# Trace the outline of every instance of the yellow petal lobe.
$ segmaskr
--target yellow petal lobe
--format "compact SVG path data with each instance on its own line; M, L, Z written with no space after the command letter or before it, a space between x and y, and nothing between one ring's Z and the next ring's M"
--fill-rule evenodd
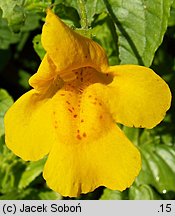
M38 69L37 73L34 74L29 80L29 84L38 91L43 92L41 91L45 92L46 89L48 89L50 82L51 84L56 75L55 65L53 63L50 57L46 54L43 59Z
M52 148L47 161L45 165L44 172L44 177L47 183L50 188L56 191L64 196L75 197L83 193L87 193L91 191L100 186L105 186L109 188L114 190L118 190L122 191L131 185L138 174L140 170L141 166L141 161L139 152L133 144L128 140L120 129L115 126L117 125L111 125L111 129L102 134L98 134L98 138L90 142L83 142L82 140L73 145L71 142L61 142L58 140Z
M105 53L103 49L100 45L93 41L79 34L72 30L66 25L50 10L48 9L45 23L43 27L42 34L42 44L44 48L56 66L56 70L58 73L62 72L71 71L78 68L83 67L90 66L100 71L104 71L105 72L108 66L108 61Z
M48 154L54 142L54 135L52 119L52 106L49 99L45 98L41 95L37 94L35 90L31 90L18 99L13 105L7 112L5 116L5 138L8 149L9 148L18 156L25 160L38 160L47 154Z
M113 75L113 81L106 86L100 84L96 84L91 87L91 91L100 98L105 103L116 122L123 124L126 126L135 127L152 128L158 124L162 121L164 117L166 112L169 108L171 103L171 94L170 90L168 86L162 78L157 75L154 71L148 68L142 66L132 65L121 65L119 66L111 66L109 69L109 74Z

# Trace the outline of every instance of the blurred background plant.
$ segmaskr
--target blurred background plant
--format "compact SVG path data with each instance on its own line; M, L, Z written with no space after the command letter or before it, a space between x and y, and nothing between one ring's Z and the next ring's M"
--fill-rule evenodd
M150 67L156 71L169 85L174 96L174 88L175 78L175 1L171 0L138 0L134 1L128 0L123 1L117 0L86 0L82 1L70 0L0 0L0 199L70 199L67 197L63 197L48 188L42 176L42 171L46 158L36 162L26 162L16 156L6 147L4 139L4 129L3 120L5 112L13 103L17 98L30 89L28 82L29 77L36 72L42 58L45 52L42 47L40 39L42 27L45 17L45 12L46 8L52 5L55 12L65 22L75 30L92 38L103 46L107 53L110 65L119 64L138 64ZM139 199L175 199L175 114L174 97L173 98L172 105L163 122L155 128L150 130L131 128L121 126L128 137L140 149L142 156L142 170L132 186L123 192L112 191L101 186L93 192L79 197L76 199L128 199L132 200ZM83 2L86 13L84 17L80 2Z

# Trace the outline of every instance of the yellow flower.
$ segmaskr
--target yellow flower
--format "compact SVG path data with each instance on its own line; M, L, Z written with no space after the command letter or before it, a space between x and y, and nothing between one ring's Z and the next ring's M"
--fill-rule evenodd
M169 109L171 100L171 93L166 83L150 69L145 67L133 65L109 66L106 55L102 47L95 42L78 34L65 25L51 10L48 10L46 20L42 32L42 43L46 53L44 58L36 74L32 76L29 82L33 89L28 92L18 99L5 115L5 122L6 142L8 147L17 155L25 160L39 160L48 154L48 158L44 168L44 177L49 187L65 196L77 196L81 193L87 193L102 185L112 189L121 191L131 186L141 167L141 159L140 154L136 147L128 140L124 134L116 124L116 122L132 127L140 127L151 128L158 124L164 117L166 111Z

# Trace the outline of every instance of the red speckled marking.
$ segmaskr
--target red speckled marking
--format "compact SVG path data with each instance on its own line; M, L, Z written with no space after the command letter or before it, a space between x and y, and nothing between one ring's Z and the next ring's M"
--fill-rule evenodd
M83 136L83 137L87 137L86 133L84 131Z
M68 111L72 113L72 110L68 108Z
M58 128L58 122L56 120L55 123L54 127L57 128Z
M78 140L81 140L82 139L80 135L79 134L76 136Z

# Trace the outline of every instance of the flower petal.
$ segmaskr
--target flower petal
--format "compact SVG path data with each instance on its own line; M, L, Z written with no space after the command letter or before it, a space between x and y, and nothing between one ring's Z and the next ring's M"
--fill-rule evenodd
M35 90L31 90L16 101L13 105L7 112L5 116L5 137L7 146L17 155L26 160L37 160L41 158L49 152L51 148L54 141L54 135L52 119L52 106L49 98L45 98L41 95L37 94Z
M37 73L34 74L29 80L29 84L34 88L39 91L41 91L47 89L48 89L49 84L51 83L54 78L56 74L55 70L55 66L52 61L48 55L49 54L46 54L43 59L38 69Z
M41 94L47 94L47 97L52 97L58 90L62 88L63 84L63 79L62 81L61 77L57 76L56 75L55 67L52 61L48 55L49 54L46 54L43 59L38 69L37 73L36 73L29 79L29 83L35 90Z
M141 164L140 156L139 152L133 144L128 140L120 129L114 124L112 124L110 129L106 133L100 134L97 139L87 143L81 142L82 143L61 142L58 140L54 145L50 153L44 169L44 177L49 187L56 191L64 196L68 196L73 197L77 196L81 193L86 193L92 191L96 188L102 185L114 190L118 190L122 191L131 185L138 174L140 170Z
M57 132L57 135L62 142L70 142L75 144L81 140L85 135L87 140L92 140L98 138L99 134L103 132L113 121L111 118L110 113L108 113L104 105L102 107L101 101L93 95L93 92L88 91L89 87L93 82L108 83L111 79L104 74L99 73L92 68L85 68L74 71L77 76L75 80L70 82L64 83L64 86L60 90L56 92L52 99L54 119L54 126ZM104 124L107 126L104 128Z
M108 63L106 55L102 47L98 44L90 39L82 36L72 30L67 26L50 10L47 11L46 21L43 27L42 34L42 44L44 48L47 52L54 63L56 67L58 73L67 71L71 71L78 68L87 66L91 66L100 71L105 71L108 67Z
M92 75L97 76L95 72L88 68L89 74L86 70L80 73L77 80L70 84L69 83L65 84L64 88L57 92L52 99L54 118L54 125L57 138L48 158L44 171L44 177L50 187L65 196L76 196L82 193L86 193L93 190L98 186L103 185L113 189L123 190L131 185L140 170L140 156L138 150L134 146L125 136L116 125L108 112L99 99L88 91L89 87L86 87L81 94L82 85L78 87L81 89L74 88L75 83L81 82L81 79L88 80ZM81 78L81 73L84 74Z
M156 74L150 69L142 66L132 65L122 65L120 66L113 66L109 68L109 72L114 75L113 81L107 86L96 84L91 87L91 91L100 98L108 108L116 122L121 123L127 126L135 127L139 127L152 128L162 121L164 117L167 110L169 109L171 101L171 93L167 84L163 80L163 79Z

